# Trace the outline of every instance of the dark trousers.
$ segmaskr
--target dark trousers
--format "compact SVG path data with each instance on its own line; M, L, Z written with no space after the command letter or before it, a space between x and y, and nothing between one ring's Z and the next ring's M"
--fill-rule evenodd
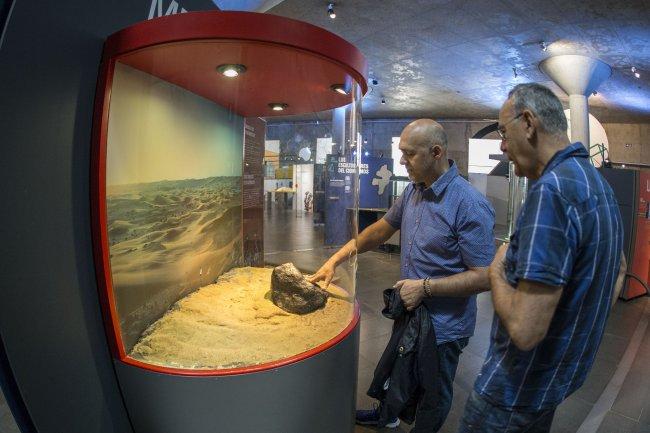
M453 396L453 384L459 361L459 357L463 350L468 345L469 337L441 344L437 346L439 359L439 377L440 383L439 385L440 395L435 414L436 421L435 426L432 432L436 432L441 428L445 421L451 408Z
M496 406L473 390L468 399L465 408L464 414L459 427L458 433L547 433L550 431L555 409L551 409L535 412L524 412L508 410Z

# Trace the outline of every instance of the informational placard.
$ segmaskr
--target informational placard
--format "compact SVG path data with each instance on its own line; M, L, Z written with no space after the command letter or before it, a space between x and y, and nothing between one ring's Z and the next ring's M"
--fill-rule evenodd
M332 155L328 155L326 161L325 218L325 245L344 245L351 237L350 229L351 225L350 219L354 214L354 210L352 207L354 203L354 195L356 176L356 165L353 160L347 160L345 156Z
M249 266L263 266L263 235L264 175L263 162L265 147L265 140L266 122L259 118L246 118L244 125L244 150L242 184L243 230L243 247L245 264Z
M388 208L391 192L391 179L393 176L393 160L390 158L383 158L368 156L363 156L360 168L360 180L359 207L363 208L384 209Z

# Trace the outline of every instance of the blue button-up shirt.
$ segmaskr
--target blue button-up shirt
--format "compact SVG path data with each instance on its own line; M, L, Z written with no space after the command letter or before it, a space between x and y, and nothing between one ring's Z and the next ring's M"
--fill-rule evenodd
M493 321L490 349L475 385L475 390L499 406L525 411L535 411L554 408L583 383L592 365L603 334L611 303L613 290L619 269L623 238L622 224L617 203L609 185L588 160L589 154L581 143L576 143L556 153L546 166L541 177L529 191L504 261L508 282L515 287L520 280L529 280L552 286L562 286L563 291L545 338L532 350L523 352L513 344L496 314Z
M450 160L450 168L428 188L411 183L383 218L392 226L401 229L401 279L441 278L467 271L471 267L489 267L495 252L493 232L495 213L487 199L459 175L456 164ZM476 295L468 297L435 297L424 301L431 314L438 344L473 336L476 319Z

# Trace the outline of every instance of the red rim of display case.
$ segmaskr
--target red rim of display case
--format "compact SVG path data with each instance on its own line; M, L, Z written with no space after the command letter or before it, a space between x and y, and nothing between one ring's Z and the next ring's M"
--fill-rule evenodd
M129 357L124 350L113 293L107 231L106 194L106 157L109 109L115 63L119 56L149 47L176 42L199 40L225 40L269 43L308 52L335 62L354 78L361 87L361 93L365 94L367 90L367 67L365 59L358 49L343 39L321 28L302 22L278 16L245 12L193 12L158 18L136 24L109 36L105 43L96 90L93 119L91 175L91 211L93 243L93 250L100 301L110 350L115 358L127 364L147 370L166 374L196 376L215 376L243 374L269 370L301 361L324 351L340 342L353 332L360 319L359 304L355 301L352 319L346 328L330 340L310 350L290 357L267 363L232 369L209 369L201 370L174 368L145 363Z

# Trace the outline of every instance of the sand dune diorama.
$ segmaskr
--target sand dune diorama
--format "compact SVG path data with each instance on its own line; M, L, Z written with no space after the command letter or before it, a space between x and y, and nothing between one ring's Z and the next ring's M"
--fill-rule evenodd
M275 305L270 297L271 269L243 267L242 182L244 118L227 109L177 86L125 65L117 64L113 80L107 142L106 189L107 229L112 287L125 354L148 363L179 368L225 368L259 364L292 356L319 345L338 334L350 322L353 307L349 300L332 298L307 314L293 314ZM288 295L280 305L305 309Z
M154 182L109 187L107 191L108 229L112 275L118 310L122 319L122 332L127 348L132 347L153 318L159 318L174 301L198 288L215 281L219 275L235 266L241 265L241 208L240 177L210 177L212 178Z
M272 290L272 268L242 267L240 177L213 177L205 179L157 182L109 187L107 196L109 240L114 289L123 321L122 330L126 341L131 342L130 356L147 363L176 368L210 369L242 367L280 360L309 350L333 338L345 328L351 319L352 305L345 292L320 297L318 305L306 306L291 293L283 295L282 302ZM315 287L312 296L320 290Z
M325 305L307 314L295 314L275 305L271 300L270 282L273 269L254 267L233 268L220 277L216 283L203 287L177 302L166 314L147 329L131 353L131 357L153 364L177 368L210 369L238 368L281 360L313 349L338 335L350 322L352 312L350 300L336 295L330 296Z

